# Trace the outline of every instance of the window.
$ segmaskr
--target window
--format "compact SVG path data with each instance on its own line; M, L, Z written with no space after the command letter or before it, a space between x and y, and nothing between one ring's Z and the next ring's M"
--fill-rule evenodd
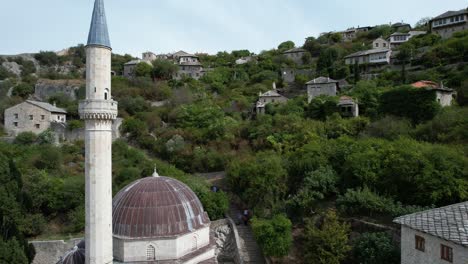
M107 88L106 87L104 94L104 100L108 100L109 89Z
M32 120L34 119L33 115L29 115L29 119Z
M194 236L192 240L192 251L194 251L198 249L198 243L197 239L198 240L196 236Z
M425 250L425 239L423 237L416 235L415 236L415 248L420 251L424 252Z
M385 43L383 43L383 47L387 47L387 44Z
M379 43L375 43L375 47L379 47Z
M147 256L147 260L155 260L155 247L152 245L148 245L146 252Z
M57 120L60 120L60 116L57 116Z
M37 129L40 129L40 124L35 124L35 128Z
M452 248L445 245L441 244L441 259L445 260L449 262L453 262L453 250Z
M45 120L45 115L41 115L41 120Z
M16 127L18 127L18 122L14 122L13 125Z
M18 119L19 116L16 112L14 115L15 119Z

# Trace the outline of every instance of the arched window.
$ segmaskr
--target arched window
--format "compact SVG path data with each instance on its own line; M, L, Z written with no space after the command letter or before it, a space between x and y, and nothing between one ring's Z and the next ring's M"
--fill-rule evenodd
M109 94L109 90L110 89L106 88L104 94L104 100L108 100Z
M146 252L147 258L147 260L155 260L155 247L152 245L148 245Z
M198 248L198 240L196 236L195 235L192 239L192 251L196 251Z

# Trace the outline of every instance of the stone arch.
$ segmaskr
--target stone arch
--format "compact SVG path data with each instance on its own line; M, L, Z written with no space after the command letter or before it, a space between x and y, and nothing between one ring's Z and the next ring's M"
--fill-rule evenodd
M104 93L104 100L108 100L109 98L109 89L107 88L105 88Z
M148 246L147 244L146 251L146 259L149 260L153 261L156 260L156 247L154 245L150 244Z
M191 240L191 251L196 251L198 248L198 237L197 235L193 235L192 239Z

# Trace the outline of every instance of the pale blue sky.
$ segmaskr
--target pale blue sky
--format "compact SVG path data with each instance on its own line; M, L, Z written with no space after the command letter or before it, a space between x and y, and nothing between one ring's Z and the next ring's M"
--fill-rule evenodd
M307 36L317 36L321 32L345 29L354 26L362 26L404 21L413 25L421 18L438 15L448 10L459 10L468 6L468 0L395 0L389 1L371 0L145 0L105 0L107 16L112 46L116 53L129 53L135 56L140 56L141 52L149 50L159 54L181 50L213 53L226 50L248 49L254 52L273 48L283 41L292 40L301 46ZM1 27L0 54L13 54L46 50L60 50L86 41L94 0L0 0L0 23Z

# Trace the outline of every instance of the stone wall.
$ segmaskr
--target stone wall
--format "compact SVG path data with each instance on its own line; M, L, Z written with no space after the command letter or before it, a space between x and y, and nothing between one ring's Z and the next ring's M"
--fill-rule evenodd
M35 88L35 92L34 96L38 99L43 101L47 101L52 95L62 94L68 97L72 100L77 100L77 93L81 86L84 86L85 84L83 80L57 80L41 79L36 82Z
M57 263L64 254L71 249L80 242L83 238L76 238L68 241L61 240L47 241L32 241L29 243L33 245L36 252L35 257L32 264L53 264Z

